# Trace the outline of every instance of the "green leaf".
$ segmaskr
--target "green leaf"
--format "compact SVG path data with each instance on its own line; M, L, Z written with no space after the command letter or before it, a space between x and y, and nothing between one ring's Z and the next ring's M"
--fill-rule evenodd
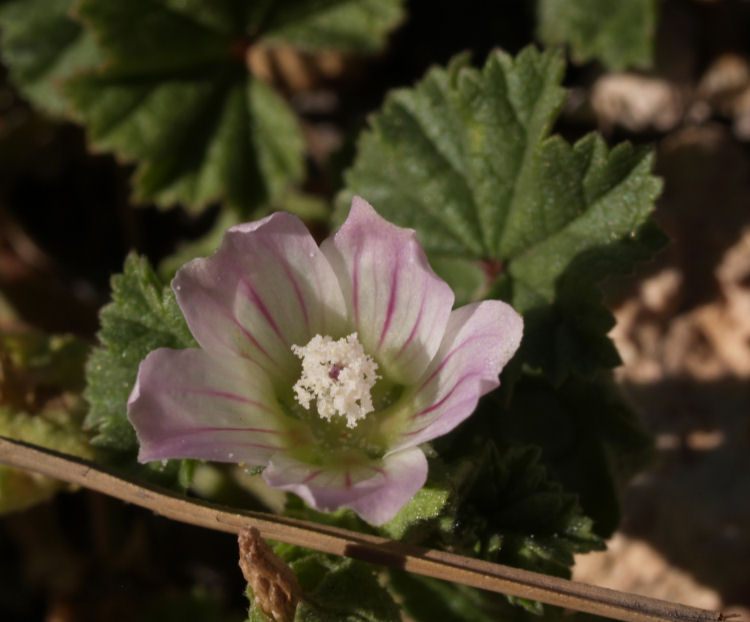
M21 440L69 454L89 459L93 457L86 435L82 431L81 426L85 412L85 404L79 394L83 386L83 369L88 347L85 342L68 335L46 335L34 332L20 332L12 333L1 331L0 336L0 435ZM22 510L48 498L66 485L52 479L0 464L0 514Z
M199 209L211 202L221 200L245 217L254 212L302 176L303 141L294 115L284 101L265 84L246 73L241 65L207 62L193 70L172 71L165 67L121 69L114 65L100 74L83 75L66 83L66 92L88 130L89 138L97 148L116 151L127 159L140 162L135 179L137 201L153 200L164 206L180 202L190 208Z
M158 274L164 281L169 281L180 267L194 258L209 256L217 250L227 229L243 221L235 211L221 210L208 231L198 238L179 245L175 252L162 260L158 267ZM302 193L288 192L278 201L270 206L275 210L282 210L295 214L307 222L327 222L329 215L329 206L327 202L317 197Z
M229 228L240 223L240 219L236 213L228 210L221 210L218 215L215 222L206 233L199 238L179 245L174 253L163 259L158 267L158 274L163 281L169 281L173 278L179 268L189 261L197 257L207 257L216 251L219 247L225 233Z
M67 104L59 90L63 81L76 73L95 67L102 59L93 35L70 17L76 0L5 0L0 3L1 50L3 63L9 67L12 80L24 95L36 106L54 115L61 115L67 111Z
M387 33L404 18L403 0L285 0L265 4L269 8L263 23L263 40L272 43L283 43L306 49L339 49L356 52L375 52L384 45Z
M552 387L545 379L526 376L516 384L510 408L498 417L497 408L489 408L478 418L486 421L473 431L479 438L502 438L509 442L530 443L542 448L542 459L553 477L562 483L566 491L577 493L584 512L593 519L596 533L603 537L609 537L620 521L620 494L626 483L653 458L653 439L610 381L602 379L592 382L572 378L559 387Z
M523 609L512 606L504 596L465 586L392 569L389 573L389 584L399 596L403 607L410 618L418 622L432 622L436 620L443 622L496 622L500 619L504 622L527 622L532 619Z
M452 549L481 558L538 572L568 577L574 561L573 554L603 549L603 541L592 532L592 521L582 514L576 495L565 492L559 484L549 479L546 468L540 462L540 450L526 445L507 445L499 451L493 441L485 441L476 446L469 460L471 468L460 468L468 475L458 492L459 501L456 508L449 518L443 519L442 528L446 542Z
M83 365L90 350L85 342L70 335L51 335L25 330L14 331L0 330L0 362L3 372L0 376L0 402L7 405L34 409L33 403L42 403L50 397L62 392L80 392L84 385Z
M658 0L539 0L537 7L538 17L538 36L547 45L570 45L572 59L579 64L596 58L610 69L621 70L631 66L649 68L653 61L653 47L658 9Z
M529 194L536 180L532 167L535 150L546 135L566 95L559 85L564 68L563 58L553 52L542 54L528 47L515 59L501 52L493 52L481 72L469 67L465 56L455 58L447 69L432 68L414 89L398 89L388 96L381 111L371 119L371 129L360 137L356 162L345 175L349 195L356 192L366 197L386 218L416 228L427 251L479 259L498 257L505 220L532 198Z
M389 593L379 582L373 567L357 561L322 554L297 546L280 543L274 547L275 551L295 572L303 592L303 599L298 605L294 622L399 622L401 618L398 607ZM252 622L269 622L269 618L260 610L253 598L252 592L248 586L248 596L251 602L249 617Z
M22 90L34 103L54 113L75 117L87 127L89 139L96 149L113 151L126 160L136 162L135 199L170 206L178 202L195 211L212 202L223 201L244 218L265 209L304 176L304 144L297 117L281 95L248 71L245 58L250 46L294 46L312 50L324 48L353 52L373 52L384 45L388 32L403 18L403 0L285 0L248 3L243 0L200 1L134 0L125 3L95 0L0 0L3 58Z
M572 377L560 386L554 386L544 378L525 374L514 384L512 401L506 405L501 394L495 394L484 400L477 411L454 434L437 440L436 447L447 462L462 460L467 454L476 455L491 440L504 452L506 447L541 448L540 460L534 468L545 467L550 479L561 484L565 493L576 495L583 514L592 519L594 532L601 537L609 537L620 521L620 493L627 482L653 458L653 440L636 415L624 400L610 379L603 377L588 381ZM514 469L524 464L522 460L514 460ZM528 526L534 525L534 517L529 515Z
M366 565L347 558L329 565L328 571L318 585L299 606L295 618L295 622L399 622L401 618L398 606L385 588L381 586L373 569Z
M588 375L599 368L615 366L620 360L606 334L613 318L601 304L596 283L612 273L631 271L634 261L647 258L663 240L647 222L662 184L651 173L651 153L624 143L609 151L601 138L592 134L571 145L549 132L566 94L559 86L565 66L559 53L526 48L515 58L493 51L481 71L467 66L465 57L456 58L447 69L433 68L415 88L393 91L360 139L355 164L345 175L347 188L338 199L339 220L354 193L366 197L385 218L416 229L421 241L437 268L454 282L468 260L479 263L484 272L496 280L487 288L476 271L472 277L475 295L504 298L526 317L525 338L520 359L533 368L541 368L557 383L574 370Z
M430 259L430 265L450 286L455 296L455 307L461 306L469 302L481 299L485 297L491 284L491 278L487 272L480 263L464 259L450 258L432 255Z
M463 425L457 436L443 439L437 448L446 461L432 458L428 483L419 495L398 514L395 520L381 528L381 532L391 537L402 538L425 545L547 574L569 577L575 554L604 548L603 541L593 528L593 521L583 513L576 494L567 491L548 474L550 469L541 462L541 449L508 434L501 442L505 428L497 424L497 410L486 407ZM407 612L417 619L429 620L434 607L443 607L458 619L502 619L522 616L512 605L516 605L538 616L544 610L539 602L501 596L503 602L485 598L471 590L419 578L411 582L396 572L393 579L396 591L403 597ZM435 598L425 598L433 590ZM413 589L415 593L410 596L405 593Z
M151 351L159 347L180 348L195 347L196 343L189 331L171 289L162 284L145 258L130 255L126 261L123 273L112 278L112 302L103 308L100 314L101 328L98 334L100 344L92 353L87 364L88 385L84 395L91 407L85 424L98 432L92 443L100 447L121 451L134 451L137 447L135 432L126 417L126 404L136 378L139 363Z
M437 521L444 513L448 506L452 491L442 483L438 483L433 479L417 492L413 498L403 507L391 521L380 527L380 531L389 538L396 540L418 542L437 527ZM430 475L434 478L435 465L431 465Z

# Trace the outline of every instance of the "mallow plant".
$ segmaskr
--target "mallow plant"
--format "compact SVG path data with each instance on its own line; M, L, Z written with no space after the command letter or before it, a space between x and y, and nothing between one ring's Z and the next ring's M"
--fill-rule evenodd
M523 319L506 303L489 299L453 309L453 291L430 267L413 231L385 222L362 197L354 198L349 216L338 231L318 246L299 218L283 212L229 229L214 256L193 260L178 271L172 283L177 302L200 349L156 349L141 363L128 406L128 416L138 435L140 461L185 458L237 462L265 467L262 475L269 486L297 494L315 509L329 511L348 506L368 522L378 526L392 519L426 482L428 465L420 445L451 431L474 411L480 397L499 386L498 375L520 345Z
M87 426L94 434L91 442L140 477L203 494L191 475L208 464L224 478L258 471L265 488L286 493L283 512L288 516L332 523L536 571L569 577L574 554L599 549L619 521L618 490L649 456L650 439L612 385L608 370L620 361L607 333L614 322L596 285L610 275L628 271L662 244L663 238L648 220L661 185L651 174L651 152L624 143L611 149L594 133L572 144L549 132L564 98L562 56L529 48L514 57L494 51L481 68L471 67L464 56L430 70L416 87L392 91L360 136L325 235L284 210L228 228L211 252L189 261L165 284L145 259L132 254L112 281L112 302L102 309L99 342L87 362ZM276 549L299 575L308 602L338 602L339 610L375 620L397 619L399 607L416 620L432 620L449 608L460 619L486 620L554 612L534 602L502 597L402 573L377 576L373 568L329 558L295 547L281 546ZM250 617L266 615L253 603Z
M432 66L412 87L390 90L355 139L341 175L306 185L306 125L288 92L258 72L257 59L325 52L371 54L384 50L391 32L408 17L401 0L280 0L275 2L139 0L7 0L0 3L1 49L12 78L34 107L85 126L88 145L133 163L133 198L168 209L178 203L194 214L215 205L219 226L179 257L192 256L177 272L155 267L133 252L111 282L111 301L100 310L100 329L83 371L84 343L75 358L53 338L41 349L52 368L77 366L76 383L61 385L77 396L75 412L45 414L57 435L45 435L45 444L108 463L134 479L240 507L262 504L286 516L327 523L545 573L569 577L574 554L600 549L619 522L619 492L650 456L651 439L617 391L610 374L620 360L608 333L614 323L598 285L611 276L630 272L665 242L649 218L662 185L652 174L653 152L627 143L610 146L595 132L570 142L552 131L565 99L563 54L530 46L513 55L495 49L484 59L459 54L443 66ZM532 603L279 544L274 548L298 576L302 595L294 619L397 621L404 611L412 620L519 620L532 614L559 615ZM572 43L574 58L602 57L602 42L622 34L621 22L644 33L638 45L604 62L646 64L654 2L636 2L623 13L593 9L583 2L539 2L541 40ZM0 402L0 433L35 441L26 413ZM222 484L208 491L196 471L224 484L252 481L252 491L222 496ZM314 219L293 200L302 187L320 189ZM267 619L251 594L250 620Z

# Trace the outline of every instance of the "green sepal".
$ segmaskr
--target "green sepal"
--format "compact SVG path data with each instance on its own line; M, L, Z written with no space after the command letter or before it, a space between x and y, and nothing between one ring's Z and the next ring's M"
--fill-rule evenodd
M424 540L438 528L440 520L446 512L452 499L453 488L447 482L448 477L439 475L434 472L440 470L436 460L431 462L430 469L430 475L428 481L405 506L401 508L394 518L379 528L380 533L394 540L410 542L420 542Z

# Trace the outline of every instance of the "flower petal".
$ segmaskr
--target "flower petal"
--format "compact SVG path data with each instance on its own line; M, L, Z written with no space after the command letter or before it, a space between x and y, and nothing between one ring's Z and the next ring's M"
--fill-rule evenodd
M422 375L438 348L454 301L453 293L448 285L437 276L431 268L413 230L398 227L381 218L368 203L359 197L354 197L348 218L337 233L323 242L321 248L337 274L349 312L362 345L381 365L380 373L387 374L391 380L406 385L414 382Z
M510 306L500 301L488 300L466 305L452 312L439 350L433 362L420 381L412 398L413 408L407 425L399 440L393 445L392 450L417 445L442 435L453 429L475 410L479 398L499 385L498 375L520 345L523 329L523 319Z
M218 355L226 353L242 356L255 362L265 370L277 386L286 383L298 372L299 362L291 351L291 344L304 345L316 334L334 334L345 329L346 308L338 282L327 260L304 225L296 216L279 212L259 221L235 226L227 231L220 247L214 255L192 261L178 271L173 282L173 288L191 331L202 348Z
M266 482L272 487L297 494L309 505L320 511L330 511L343 507L350 508L371 525L380 525L392 519L401 507L407 503L425 483L428 469L427 462L423 452L417 448L410 448L390 455L379 461L370 461L363 454L361 461L344 465L318 467L297 461L285 454L278 454L273 457L263 475Z
M247 360L234 356L212 357L198 349L173 350L162 348L150 353L140 365L137 380L128 402L128 418L135 428L140 445L139 460L143 462L160 459L189 458L257 464L265 464L273 453L285 446L284 415L280 412L269 383L263 372Z

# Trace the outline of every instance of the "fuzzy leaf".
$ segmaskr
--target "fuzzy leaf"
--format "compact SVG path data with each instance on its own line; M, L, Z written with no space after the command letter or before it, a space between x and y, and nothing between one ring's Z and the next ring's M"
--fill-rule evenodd
M433 493L441 489L449 495L449 501L428 512L427 520L414 520L412 525L421 528L421 544L538 572L569 577L575 554L604 548L603 540L593 531L593 522L582 513L575 494L569 493L548 477L546 468L540 461L540 449L529 445L507 444L499 451L483 427L478 434L461 433L452 443L459 446L458 456L442 466L438 460L431 463L431 480L426 487ZM402 598L405 611L416 620L430 620L438 617L449 620L527 619L527 614L540 615L548 610L539 602L495 594L489 595L478 590L391 571L391 585ZM440 451L446 455L452 455L449 442Z
M164 258L159 265L157 272L164 281L169 281L180 267L189 261L197 257L207 257L217 250L227 229L244 221L238 213L228 210L220 210L212 225L201 237L179 245L174 253ZM269 206L274 210L282 210L295 214L308 223L328 221L330 209L328 202L318 197L302 193L288 192L278 201Z
M399 609L386 589L380 585L373 568L366 564L349 559L340 558L315 552L296 546L278 543L274 548L276 553L294 570L305 597L298 605L294 622L397 622L401 620ZM269 622L269 618L259 608L253 598L252 591L248 588L247 592L251 602L249 616L250 622Z
M319 584L309 595L306 602L300 604L294 622L399 622L401 618L398 607L386 589L380 585L373 569L364 564L347 559L338 561L328 567L328 571Z
M468 455L475 456L491 439L505 456L508 447L535 447L541 450L539 462L533 461L528 465L534 469L545 467L550 479L561 484L566 494L576 496L583 514L592 519L594 532L600 537L609 537L619 523L619 498L621 490L634 474L646 466L653 456L653 439L608 378L586 381L572 377L560 386L555 386L542 377L522 375L513 388L512 400L506 405L501 394L495 394L481 403L479 408L455 434L436 440L436 448L446 461L454 462ZM524 460L514 460L513 470L523 465ZM529 515L528 525L533 526L535 518Z
M404 16L402 0L287 0L266 3L267 9L263 25L263 39L269 43L282 43L306 49L339 49L356 52L374 52L383 46L387 34Z
M420 541L424 535L435 529L437 520L441 518L448 506L452 491L446 486L439 483L433 484L434 480L428 482L397 514L392 520L380 527L380 531L389 538L402 541ZM431 464L431 477L434 477L434 469Z
M381 528L381 533L421 544L547 574L569 577L575 554L603 549L604 543L593 527L593 521L583 513L576 494L567 491L548 474L550 470L542 461L540 448L511 438L500 447L492 438L503 438L496 426L497 411L486 407L464 424L457 437L446 439L436 447L447 460L431 459L429 480L421 495L404 508L395 520ZM462 610L475 612L466 619L484 619L483 615L501 617L498 611L515 610L507 605L518 605L534 614L542 613L542 605L533 601L508 597L505 604L479 597L471 591L461 594L441 583L417 586L417 591L430 590L446 594ZM407 603L407 611L419 619L429 619L430 605L413 603L415 610L424 611L424 617L417 616Z
M481 450L475 451L472 460L473 468L467 471L469 475L460 490L460 502L451 521L443 521L443 530L449 543L454 549L486 559L538 572L568 577L574 561L573 554L603 549L604 545L600 538L592 532L592 521L583 515L575 495L564 492L561 486L548 478L547 471L540 461L540 450L527 446L508 446L499 451L492 442L485 442Z
M207 61L188 70L173 70L159 66L130 69L113 66L101 73L77 77L66 84L66 92L88 130L90 139L97 148L116 151L127 159L140 162L135 179L137 201L153 200L164 206L179 202L198 210L210 202L222 199L240 214L247 216L301 177L303 144L296 119L286 103L267 85L247 74L240 64Z
M646 222L662 184L651 174L652 154L623 143L609 151L601 138L592 134L571 145L549 132L565 96L559 85L565 65L558 53L527 48L513 58L501 52L492 52L481 71L467 66L465 58L456 58L447 69L432 69L415 88L394 91L359 140L357 161L345 175L347 190L339 196L338 215L342 216L352 194L362 194L385 218L416 229L429 255L438 259L435 266L450 279L465 271L460 262L479 261L494 282L487 288L473 275L475 295L504 298L526 317L525 339L520 359L560 383L572 369L588 374L600 367L616 365L620 360L606 334L612 324L611 314L601 305L595 283L613 273L629 271L635 260L647 258L663 240Z
M3 63L9 67L12 79L21 91L33 104L54 115L61 115L67 111L67 104L60 91L62 81L78 72L95 67L102 59L101 54L90 31L85 30L79 23L70 17L76 0L3 0L0 4L0 29L3 35L0 39Z
M538 0L538 36L547 46L569 44L573 60L579 64L596 58L610 69L621 70L631 66L649 68L653 61L653 45L658 11L657 0L562 0Z
M218 249L225 233L229 228L241 222L236 213L228 210L221 210L211 228L197 239L181 243L173 253L164 258L158 266L157 273L164 282L171 281L179 268L196 257L207 257Z
M373 52L384 45L387 34L404 16L402 0L287 0L249 3L239 0L173 2L169 0L134 0L127 2L104 2L93 0L0 0L3 57L20 88L36 104L51 112L75 117L87 127L90 140L96 149L112 151L138 165L134 185L135 199L169 206L179 201L195 211L214 201L224 201L244 218L264 209L304 175L304 141L295 114L279 94L247 70L246 55L250 45L337 49L346 52Z
M475 431L479 436L509 439L521 443L532 443L542 448L542 459L553 477L562 483L566 490L577 494L584 512L593 519L596 533L608 538L620 522L620 492L626 483L653 458L653 439L610 381L601 380L588 382L572 378L559 387L554 387L541 378L526 377L516 384L510 408L499 417L496 409L489 408L481 417L490 422L491 429L482 428Z
M403 607L409 617L417 622L432 622L437 619L443 622L495 622L499 620L506 622L528 622L534 619L522 609L511 605L503 595L493 593L465 586L405 572L389 571L390 585L399 596Z
M139 363L151 351L160 347L183 348L196 346L170 288L163 285L145 259L131 254L126 261L123 273L112 277L112 302L103 308L100 314L101 328L98 334L100 344L93 352L87 364L88 385L84 395L91 407L85 424L98 432L92 443L98 446L119 451L134 451L137 447L135 433L126 417L126 403L136 378Z

